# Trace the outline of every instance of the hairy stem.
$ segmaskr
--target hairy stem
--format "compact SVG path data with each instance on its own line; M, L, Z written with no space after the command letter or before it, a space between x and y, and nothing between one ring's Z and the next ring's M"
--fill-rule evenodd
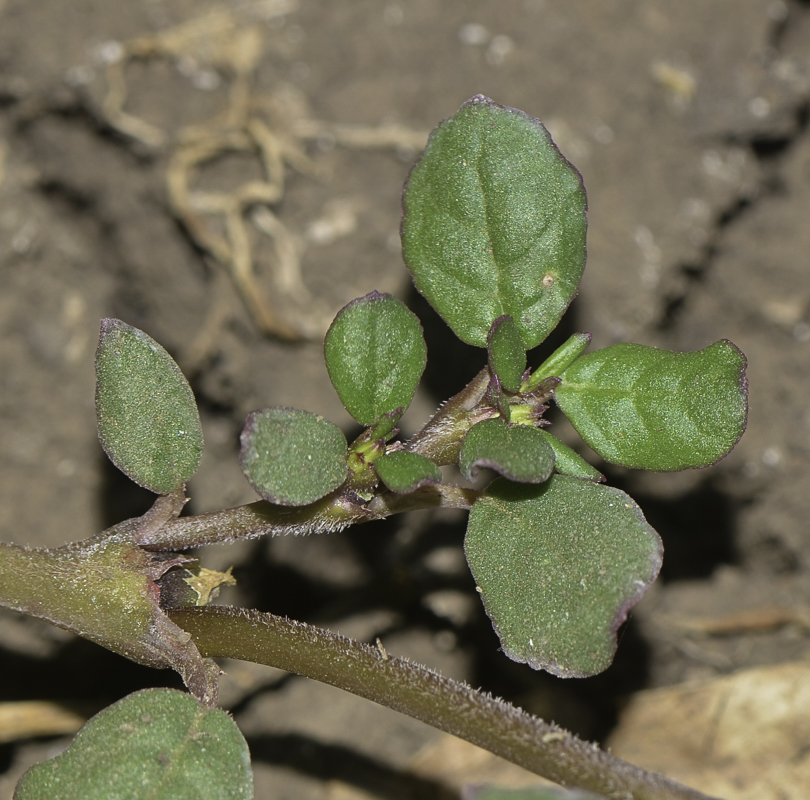
M169 617L190 634L204 657L228 657L266 664L324 682L398 711L467 740L541 776L569 787L590 790L612 800L708 800L706 795L624 762L554 725L546 723L501 700L444 677L404 659L388 656L384 651L316 627L251 610L213 607L172 610Z
M177 550L240 539L257 538L264 535L285 534L303 535L339 531L369 515L358 508L353 508L341 498L330 497L319 502L301 507L287 507L260 501L237 507L194 516L176 518L169 521L160 529L152 533L147 541L142 542L143 546L153 550Z
M238 507L189 517L172 518L157 530L150 530L148 536L136 539L144 548L155 551L172 551L239 539L255 538L266 535L305 535L340 531L350 526L408 511L442 507L470 509L479 492L446 484L419 488L411 493L399 495L381 491L366 506L352 501L350 492L342 492L305 507L285 507L261 501ZM130 541L135 535L130 528L122 525L115 538Z
M474 424L497 414L497 410L487 405L484 400L491 378L490 368L484 367L463 390L445 402L423 428L405 444L405 449L432 459L439 466L457 463L460 449L465 435Z

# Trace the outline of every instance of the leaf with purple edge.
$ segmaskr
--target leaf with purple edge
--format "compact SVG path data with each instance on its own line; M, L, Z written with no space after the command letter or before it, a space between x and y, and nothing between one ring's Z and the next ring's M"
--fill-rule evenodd
M313 413L296 409L277 407L250 413L241 436L240 464L247 479L260 496L272 503L289 506L303 506L317 501L343 484L348 474L346 439L341 430L333 423Z
M537 346L553 330L576 293L585 263L586 197L580 174L562 155L540 121L516 109L504 107L479 94L433 131L422 157L411 172L403 194L402 242L404 259L414 278L415 285L459 338L472 345L486 347L491 324L504 313L513 316L527 350Z
M488 357L490 369L498 377L501 386L509 392L516 393L520 388L527 362L525 348L519 331L511 315L503 315L493 322L488 337Z
M374 464L379 477L390 490L396 493L408 493L414 491L422 486L439 483L442 479L442 474L434 462L425 456L401 450L386 454L377 459Z
M634 501L620 490L577 478L555 475L539 486L513 483L499 478L471 510L465 541L465 554L488 614L509 658L562 677L584 677L599 673L611 664L616 648L618 628L658 574L662 559L662 543Z
M208 707L187 694L171 689L142 689L104 709L86 723L65 751L31 768L22 778L13 797L17 800L133 800L148 798L152 800L250 800L253 796L253 780L247 743L231 716L223 710Z
M202 430L195 399L187 380L168 352L147 334L116 319L109 318L102 320L96 356L96 408L99 437L103 448L112 462L133 481L158 494L168 495L185 483L198 470L203 446Z
M462 473L468 480L473 480L481 467L492 469L510 480L523 483L542 483L552 474L555 461L554 451L540 430L524 425L509 425L501 419L484 420L473 426L465 437L459 457L459 466Z
M733 343L722 340L696 352L679 353L636 344L619 344L579 357L561 375L562 381L555 389L555 401L588 445L606 460L626 467L665 471L708 466L723 458L735 445L745 430L747 417L746 357Z
M418 319L403 303L392 296L375 291L350 303L338 312L326 335L324 345L325 359L330 378L343 404L355 420L366 426L376 426L375 436L383 437L393 429L398 418L410 404L426 364L426 348L421 325Z

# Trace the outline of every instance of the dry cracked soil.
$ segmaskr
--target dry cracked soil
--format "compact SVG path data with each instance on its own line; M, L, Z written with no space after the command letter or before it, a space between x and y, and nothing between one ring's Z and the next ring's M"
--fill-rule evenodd
M207 447L201 469L188 488L194 513L235 505L255 498L237 466L238 436L247 411L273 405L307 408L352 429L327 378L319 339L332 315L349 300L377 288L403 298L424 321L431 362L404 428L411 432L482 367L481 351L448 342L434 314L412 289L399 254L400 190L428 130L476 93L539 117L583 176L589 197L589 259L581 291L562 324L563 333L591 331L597 348L624 340L688 351L727 337L748 355L751 407L747 432L734 452L713 469L651 475L603 465L610 482L631 493L666 543L662 576L624 628L615 664L588 681L561 681L503 657L462 558L463 517L454 512L426 512L329 536L275 539L211 548L201 555L208 567L233 565L238 584L221 599L306 620L385 647L604 742L622 723L622 711L635 693L790 663L807 664L810 596L810 130L810 4L791 0L398 0L230 0L206 4L183 0L0 0L0 539L42 547L79 539L148 508L150 498L109 466L96 440L93 400L93 355L100 317L115 316L145 330L169 350L189 376L201 407ZM259 799L456 798L463 779L524 780L454 746L423 725L348 695L274 670L230 663L222 697L248 737ZM177 684L170 674L142 668L47 626L6 613L0 615L0 701L51 699L88 714L140 687ZM24 768L63 749L69 737L10 740L0 746L0 799L9 798ZM795 785L772 797L807 796ZM748 797L739 781L726 796Z

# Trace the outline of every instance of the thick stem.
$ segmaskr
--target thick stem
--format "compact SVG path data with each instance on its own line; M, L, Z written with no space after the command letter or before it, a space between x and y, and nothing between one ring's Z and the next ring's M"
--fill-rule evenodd
M212 705L216 704L218 671L211 662L205 662L187 634L171 622L159 605L159 590L154 581L172 567L189 560L181 556L166 556L148 553L126 540L120 541L111 536L49 550L32 550L0 543L0 605L48 621L57 626L89 639L136 662L159 668L172 667L180 673L189 689L199 698Z
M382 648L374 648L316 627L249 610L215 607L172 610L169 617L190 634L202 654L209 657L228 657L266 664L327 683L406 714L469 741L546 778L569 787L590 790L612 800L708 800L706 796L654 773L649 773L612 756L556 726L544 722L511 705L403 659L388 656Z

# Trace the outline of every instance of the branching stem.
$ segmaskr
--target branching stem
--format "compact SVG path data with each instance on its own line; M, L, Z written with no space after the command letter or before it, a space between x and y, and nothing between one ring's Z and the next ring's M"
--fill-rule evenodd
M171 610L170 618L190 634L204 657L228 657L265 664L327 683L408 715L478 745L515 764L565 786L589 790L612 800L710 800L707 796L660 776L643 770L610 755L553 724L548 724L505 702L401 658L389 656L383 651L316 627L251 610L217 607Z

